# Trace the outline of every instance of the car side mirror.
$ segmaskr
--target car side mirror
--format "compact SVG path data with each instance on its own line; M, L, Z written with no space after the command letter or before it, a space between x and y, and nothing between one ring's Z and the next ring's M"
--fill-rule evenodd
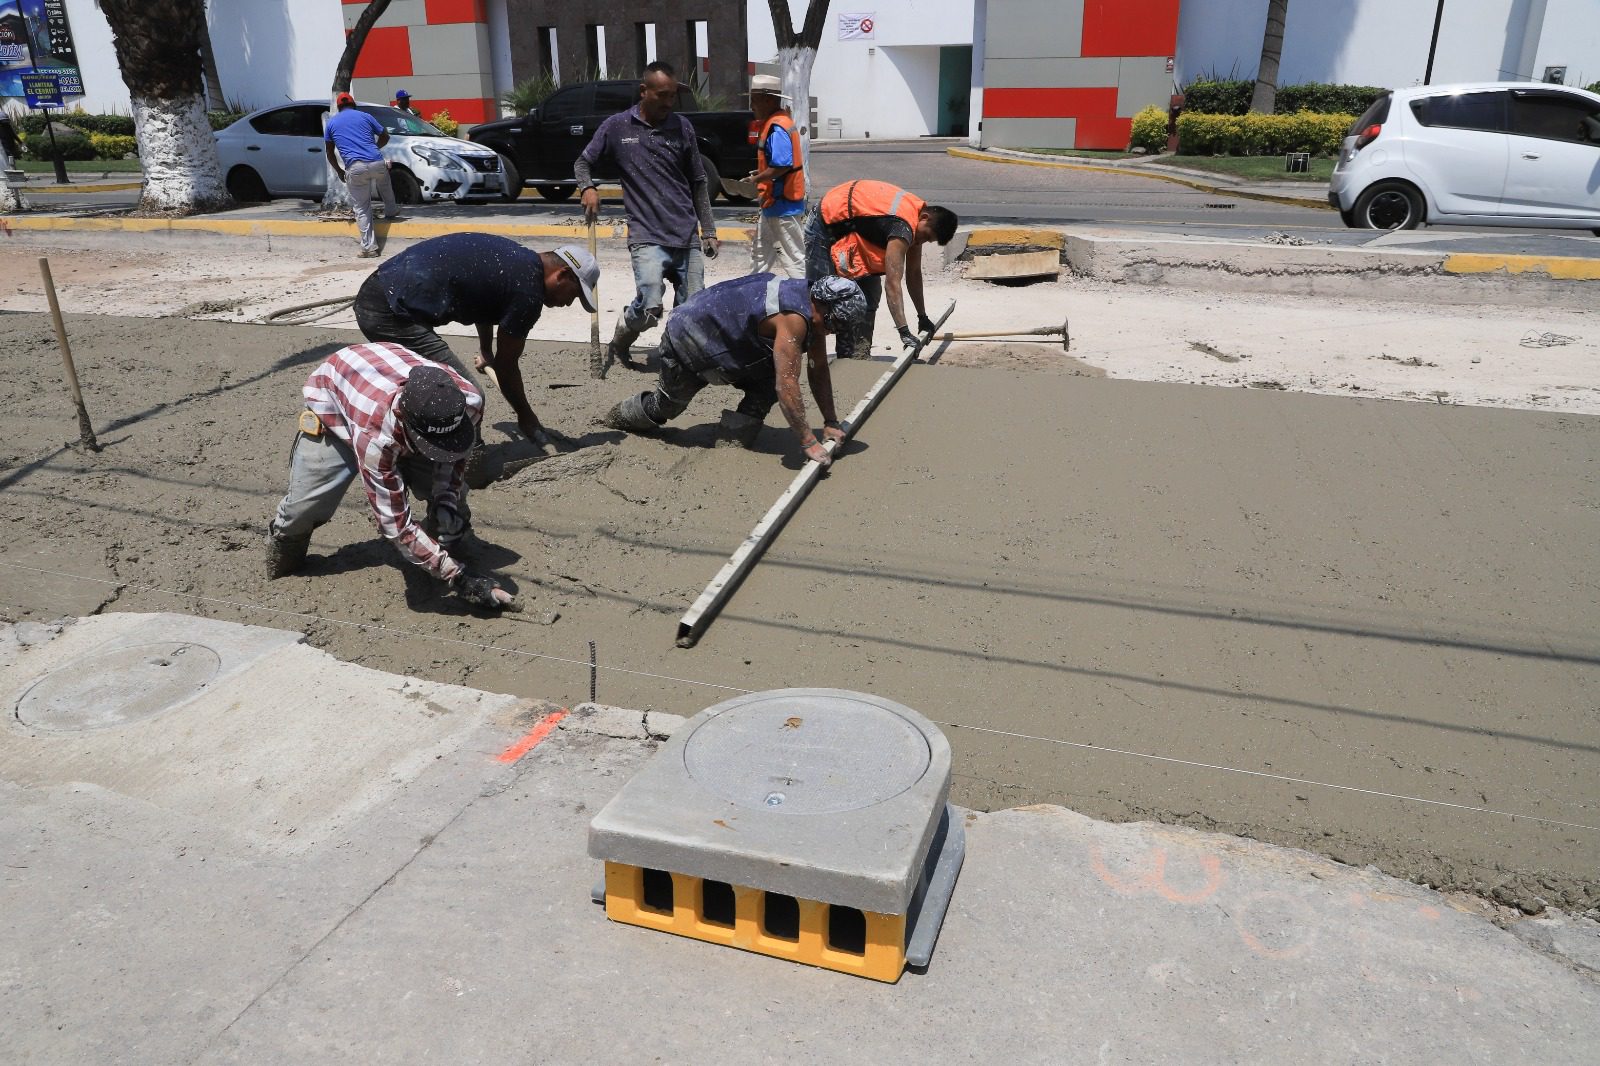
M527 119L531 121L533 120L537 120L539 111L539 107L535 106L529 109L527 115Z

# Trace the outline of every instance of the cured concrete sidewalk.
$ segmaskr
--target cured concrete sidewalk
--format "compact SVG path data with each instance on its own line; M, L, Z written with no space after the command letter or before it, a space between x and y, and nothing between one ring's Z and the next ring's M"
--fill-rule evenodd
M887 986L610 923L587 898L598 869L584 854L586 823L680 719L591 706L566 716L548 705L386 675L341 663L269 630L169 615L121 615L0 629L0 689L7 700L0 773L5 931L0 936L0 1040L17 1063L510 1062L1264 1062L1593 1062L1600 1039L1600 940L1593 926L1555 918L1499 929L1461 902L1382 876L1251 841L1147 824L1106 825L1053 806L967 816L967 859L930 973ZM14 709L39 722L51 694L84 687L107 656L180 643L215 651L218 666L199 689L92 731L23 726ZM127 704L111 676L100 676L101 700Z

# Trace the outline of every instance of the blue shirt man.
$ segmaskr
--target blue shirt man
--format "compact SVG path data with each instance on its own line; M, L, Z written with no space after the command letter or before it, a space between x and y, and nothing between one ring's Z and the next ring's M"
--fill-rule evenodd
M340 93L336 99L336 113L329 118L325 127L325 154L331 167L348 188L357 226L362 258L373 258L379 255L373 219L372 202L374 192L387 187L388 177L387 165L379 149L388 142L388 134L376 119L356 107L354 98L348 93Z
M677 305L703 289L704 258L714 258L720 247L710 209L710 197L692 125L675 111L678 84L672 66L657 61L647 66L640 88L640 101L633 108L604 120L574 166L586 217L592 223L598 214L600 199L590 169L603 160L611 161L621 173L625 211L629 217L628 238L637 291L634 299L620 314L606 355L607 365L614 361L630 362L629 349L640 333L655 326L663 314L665 281L672 280Z
M752 272L770 272L789 279L806 277L804 236L802 218L806 206L803 161L797 157L796 142L799 136L789 111L783 106L785 99L778 77L758 74L752 78L749 101L763 134L758 150L758 169L749 176L757 185L762 209L751 246Z

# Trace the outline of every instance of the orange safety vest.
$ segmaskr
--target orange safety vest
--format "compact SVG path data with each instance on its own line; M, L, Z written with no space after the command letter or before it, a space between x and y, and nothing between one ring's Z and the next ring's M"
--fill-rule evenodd
M791 157L796 168L782 179L781 192L782 198L791 201L803 201L805 197L805 188L801 139L790 116L781 111L773 115L760 130L757 141L757 170L765 170L769 165L765 149L772 129L776 127L784 129L788 134L791 145ZM773 192L773 180L757 182L759 204L763 208L772 206L776 201Z
M824 195L820 205L821 219L828 226L865 217L897 216L907 222L914 232L926 202L910 193L889 183L871 180L858 180L838 185ZM839 276L856 279L885 274L887 249L870 243L854 231L832 243L829 256Z

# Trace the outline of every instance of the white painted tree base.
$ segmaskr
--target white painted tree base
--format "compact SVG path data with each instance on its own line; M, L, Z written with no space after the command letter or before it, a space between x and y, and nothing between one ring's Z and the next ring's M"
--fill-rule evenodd
M145 181L139 208L149 211L192 213L213 209L229 203L212 130L204 112L203 98L199 94L169 99L156 99L134 96L132 102L137 137Z
M17 211L26 210L29 206L21 191L14 188L4 177L0 175L0 211ZM0 149L0 171L12 169L14 165L3 149Z
M810 142L819 134L810 128L809 83L816 56L816 49L808 47L783 47L778 50L781 92L788 97L791 114L802 131L801 141L803 156L802 170L807 190L811 189L809 166Z

